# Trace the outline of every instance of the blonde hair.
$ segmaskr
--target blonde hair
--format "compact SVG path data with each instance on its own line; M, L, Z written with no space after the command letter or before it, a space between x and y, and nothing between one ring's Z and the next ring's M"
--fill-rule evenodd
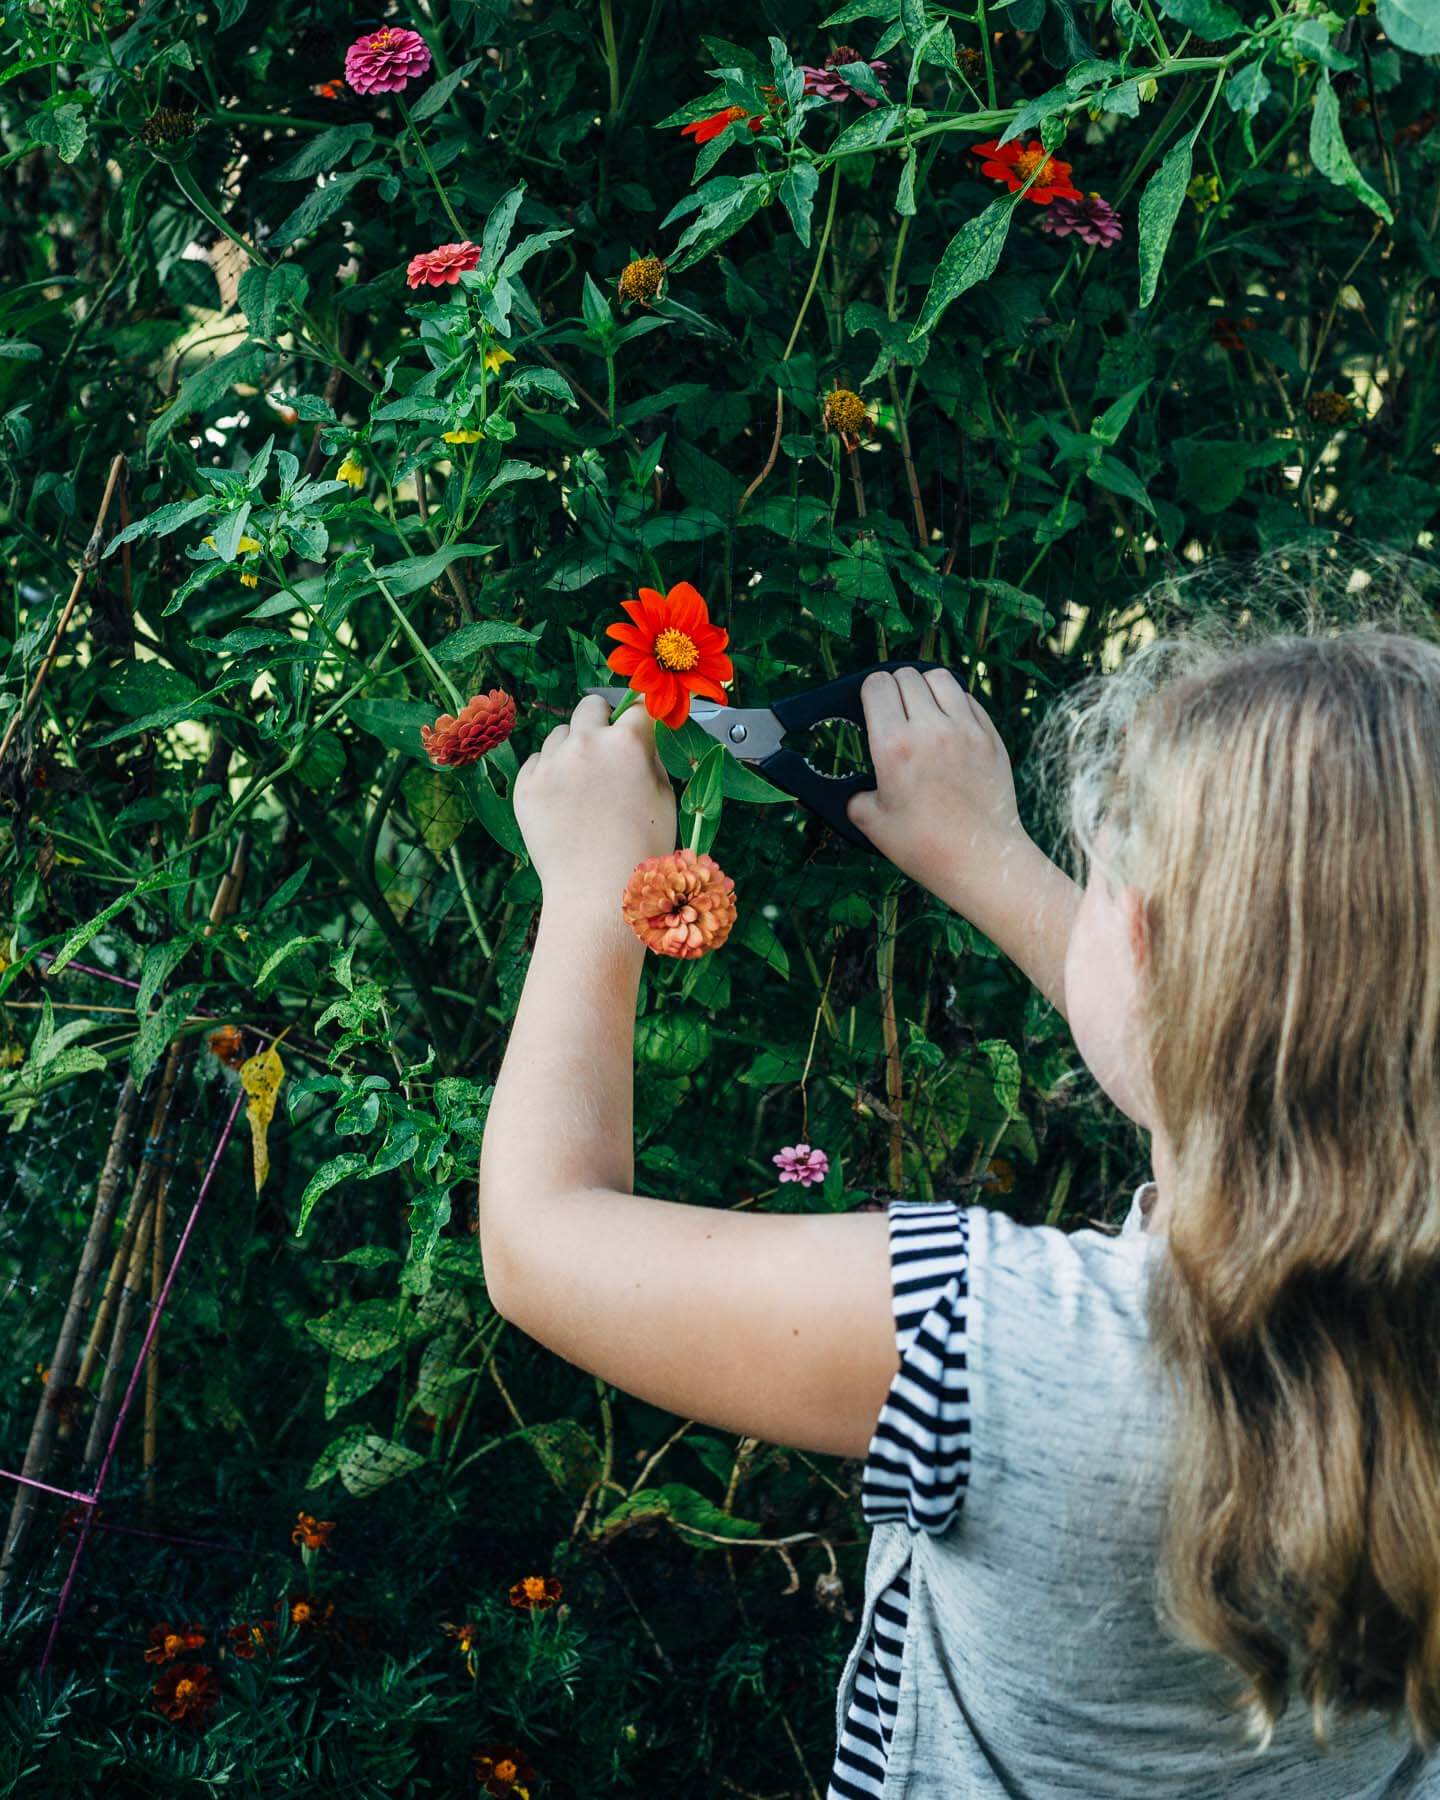
M1236 1702L1259 1749L1267 1747L1295 1680L1323 1746L1329 1713L1384 1711L1428 1751L1440 1733L1440 662L1425 566L1385 557L1381 583L1352 581L1354 562L1305 576L1306 553L1266 561L1289 584L1280 618L1266 564L1252 571L1228 623L1203 608L1192 629L1145 643L1117 672L1083 685L1045 729L1040 754L1070 758L1068 824L1081 859L1094 863L1102 829L1104 878L1136 886L1145 895L1150 938L1140 1020L1154 1121L1174 1150L1168 1255L1157 1259L1147 1303L1152 1342L1177 1400L1159 1587L1164 1619L1182 1640L1225 1657L1245 1681Z

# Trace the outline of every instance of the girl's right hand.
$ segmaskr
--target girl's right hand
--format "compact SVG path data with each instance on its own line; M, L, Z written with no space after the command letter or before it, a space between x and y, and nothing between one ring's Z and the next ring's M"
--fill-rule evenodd
M861 686L861 699L877 787L850 796L846 816L898 867L969 917L984 909L984 895L1004 861L1019 847L1032 848L1019 818L1010 759L995 726L948 670L873 671Z

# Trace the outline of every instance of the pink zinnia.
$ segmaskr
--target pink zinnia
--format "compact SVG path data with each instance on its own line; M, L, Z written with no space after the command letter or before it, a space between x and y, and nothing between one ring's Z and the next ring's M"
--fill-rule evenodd
M430 69L432 57L428 46L419 33L406 28L385 27L356 41L346 52L345 77L352 89L361 94L399 92L412 80L424 75Z
M829 1164L827 1153L802 1143L783 1148L770 1159L780 1168L780 1182L797 1181L806 1187L823 1182L828 1172Z
M867 106L872 108L879 104L874 97L860 92L834 72L837 68L866 60L851 46L842 45L827 55L823 68L803 64L804 90L807 94L817 94L829 101L838 103L853 97L860 99ZM873 60L868 65L883 87L888 70L884 60Z
M446 284L457 284L461 273L476 268L480 257L479 247L470 241L442 245L433 250L417 254L410 261L407 271L407 286L413 289L423 285L435 287Z
M1040 228L1049 234L1062 238L1072 234L1079 235L1084 243L1098 247L1110 247L1120 239L1122 232L1120 217L1113 207L1096 192L1083 197L1071 199L1058 194L1038 221Z

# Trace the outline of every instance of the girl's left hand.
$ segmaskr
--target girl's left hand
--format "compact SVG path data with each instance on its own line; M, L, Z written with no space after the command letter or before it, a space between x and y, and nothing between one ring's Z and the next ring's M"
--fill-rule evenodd
M610 704L600 695L586 695L574 708L569 724L558 725L520 768L513 791L516 818L546 897L595 901L619 914L620 896L637 862L676 848L675 793L655 746L655 725L642 702L634 703L614 725L609 724Z

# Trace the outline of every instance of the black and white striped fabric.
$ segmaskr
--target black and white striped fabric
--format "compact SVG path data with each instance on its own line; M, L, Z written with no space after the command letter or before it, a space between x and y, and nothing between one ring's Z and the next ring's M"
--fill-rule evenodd
M970 1409L966 1355L968 1237L965 1210L951 1203L891 1202L888 1212L893 1312L900 1363L879 1416L862 1473L861 1510L868 1523L900 1521L936 1535L949 1528L963 1499L970 1461ZM896 1709L910 1595L908 1567L899 1572L876 1602L869 1639L858 1663L851 1702L836 1752L826 1800L876 1800L882 1792Z

